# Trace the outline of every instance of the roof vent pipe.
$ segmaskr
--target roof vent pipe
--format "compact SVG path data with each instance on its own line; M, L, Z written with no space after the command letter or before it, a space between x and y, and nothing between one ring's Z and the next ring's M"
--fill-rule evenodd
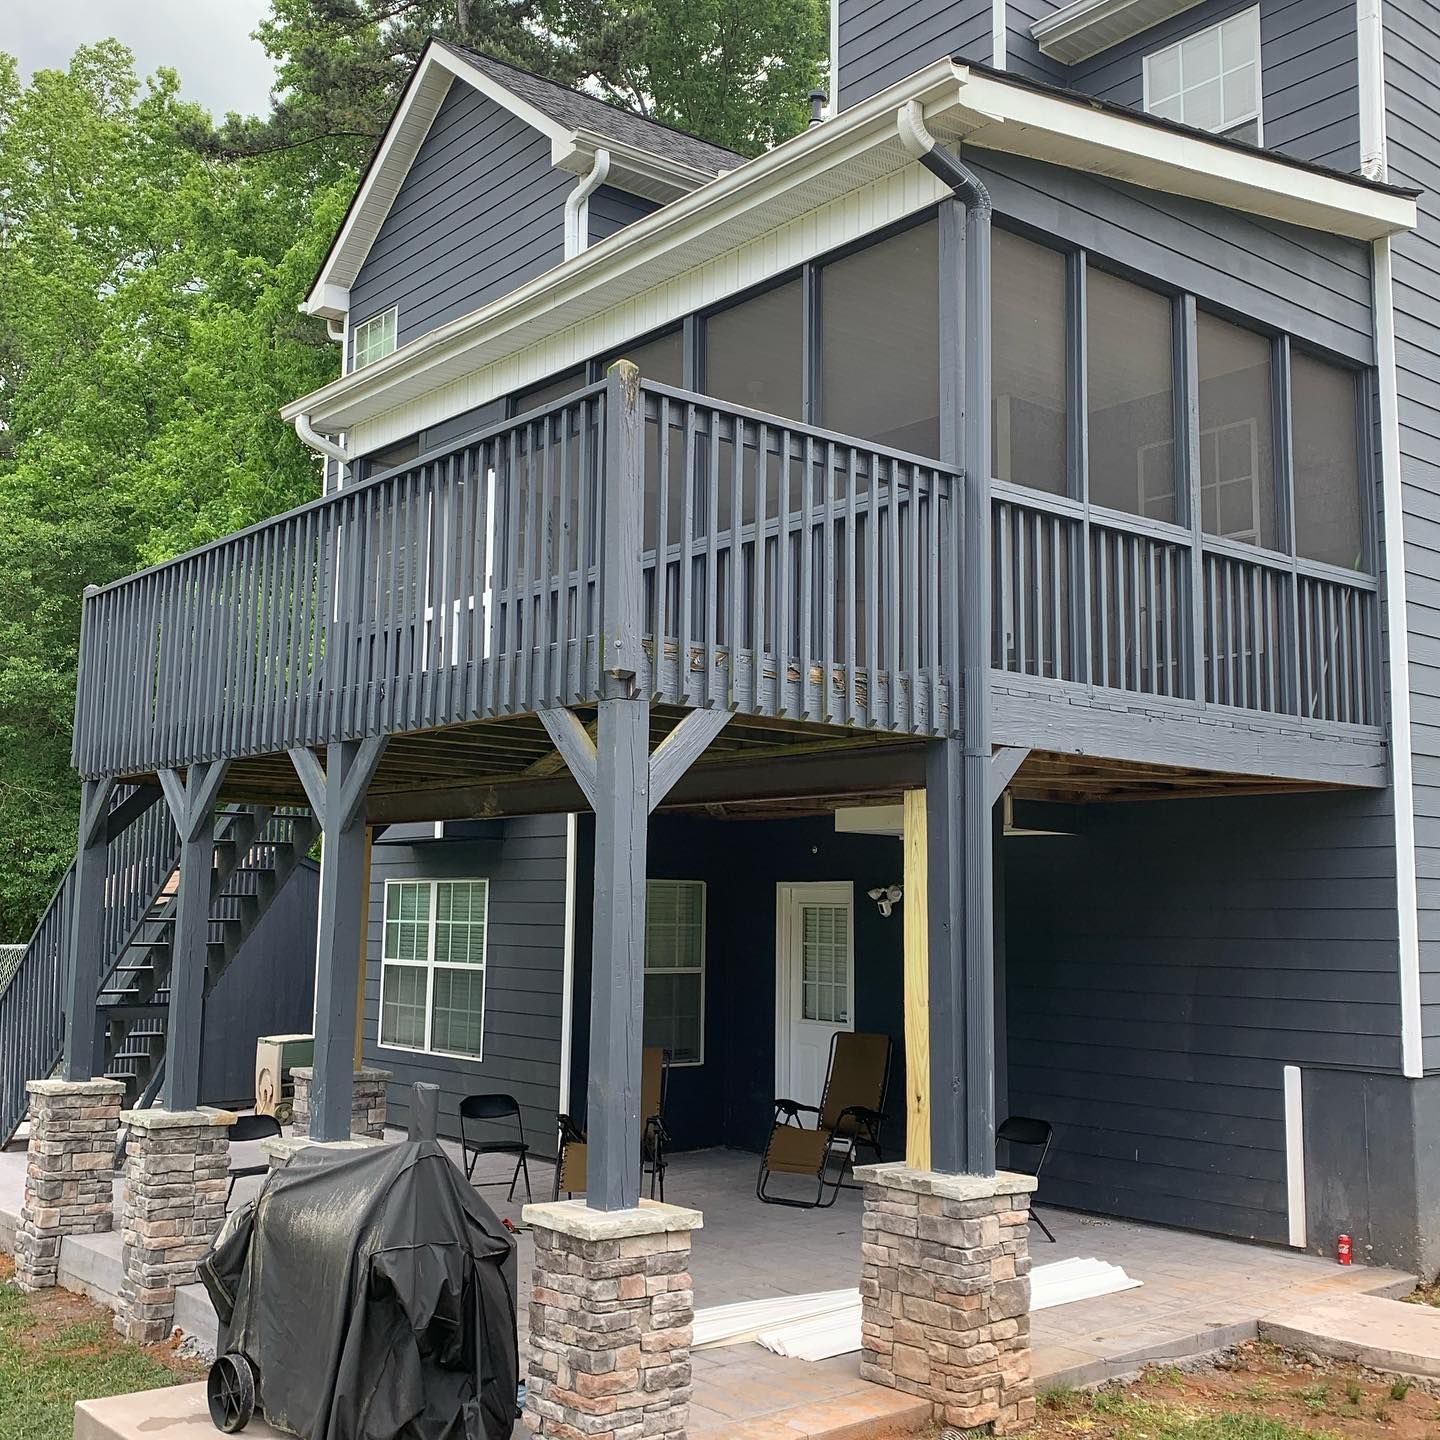
M818 88L811 91L809 95L810 109L810 116L808 127L813 128L821 124L824 118L824 110L828 101L828 95L826 91Z
M593 165L567 196L564 208L564 258L568 260L588 249L588 199L608 176L610 165L610 152L602 147L595 151Z

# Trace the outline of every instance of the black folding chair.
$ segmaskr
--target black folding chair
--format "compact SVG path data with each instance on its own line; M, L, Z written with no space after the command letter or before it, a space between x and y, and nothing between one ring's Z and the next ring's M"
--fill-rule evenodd
M528 1146L524 1139L522 1118L518 1103L513 1096L501 1093L468 1096L460 1101L459 1110L463 1162L467 1179L472 1180L476 1162L483 1155L500 1155L515 1156L516 1162L509 1184L507 1200L513 1201L515 1184L523 1173L528 1203L532 1198L527 1162ZM506 1134L496 1138L471 1138L470 1125L482 1122L488 1125L505 1125L512 1121L516 1130L513 1138ZM494 1181L481 1184L497 1184L502 1182Z
M1038 1178L1053 1137L1053 1128L1048 1121L1030 1117L1010 1116L996 1130L996 1140L1009 1146L1006 1168L1017 1173ZM1032 1201L1031 1218L1052 1244L1056 1239L1037 1213Z
M282 1136L283 1132L280 1122L272 1115L247 1114L239 1117L227 1130L230 1145ZM231 1167L228 1172L229 1183L225 1202L227 1210L238 1178L267 1175L269 1168L268 1162L256 1165Z

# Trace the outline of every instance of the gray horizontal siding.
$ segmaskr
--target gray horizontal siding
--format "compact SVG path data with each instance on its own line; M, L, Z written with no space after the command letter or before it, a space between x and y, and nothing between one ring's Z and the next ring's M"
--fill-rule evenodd
M521 1107L528 1141L538 1156L553 1156L559 1099L565 929L566 821L562 815L542 818L506 820L493 837L376 843L373 852L366 994L365 1060L395 1074L389 1097L394 1124L407 1123L410 1085L419 1080L440 1086L443 1134L457 1135L456 1106L463 1095L493 1092L513 1093ZM386 1048L377 1044L384 881L409 878L486 878L490 882L483 1060L479 1061ZM548 1193L548 1177L531 1171L537 1199Z
M1440 363L1440 103L1440 83L1435 58L1440 52L1440 11L1421 0L1388 0L1384 8L1388 143L1391 180L1421 189L1419 228L1392 241L1408 623L1421 966L1427 977L1422 995L1425 1068L1440 1069L1440 997L1433 978L1440 970Z
M1009 0L1006 13L1007 57L1006 68L1015 73L1047 83L1065 85L1071 83L1070 68L1044 55L1030 33L1031 26L1060 7L1061 0Z
M1002 216L1015 218L1247 317L1288 331L1362 363L1374 363L1369 249L1366 245L1033 161L976 150L971 152Z
M1008 839L1004 853L1009 1110L1050 1119L1056 1134L1040 1193L1050 1203L1274 1241L1286 1238L1283 1066L1288 1063L1393 1071L1398 1065L1398 972L1391 814L1386 794L1335 794L1087 807L1074 838Z
M398 307L398 341L402 344L519 286L563 259L563 203L574 177L551 167L549 140L503 108L459 80L454 81L350 291L352 325L394 305Z
M1356 16L1353 0L1260 0L1264 139L1266 146L1303 159L1353 171L1359 167L1359 119ZM1157 25L1075 67L1062 82L1101 98L1137 108L1143 105L1143 55L1252 6L1245 0L1208 0L1163 24Z
M944 56L956 56L989 64L993 56L991 0L840 0L840 107L846 109Z
M588 201L589 223L589 243L594 244L659 208L655 202L608 185L601 185Z

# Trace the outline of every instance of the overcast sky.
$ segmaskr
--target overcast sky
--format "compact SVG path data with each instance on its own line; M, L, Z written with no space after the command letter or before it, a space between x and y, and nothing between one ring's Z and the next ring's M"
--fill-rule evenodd
M183 95L208 107L217 117L232 109L245 113L264 113L273 76L272 64L258 43L248 37L268 8L268 0L0 0L0 49L17 56L24 79L38 68L64 68L77 46L114 36L135 52L138 72L144 77L162 65L176 68L181 78Z

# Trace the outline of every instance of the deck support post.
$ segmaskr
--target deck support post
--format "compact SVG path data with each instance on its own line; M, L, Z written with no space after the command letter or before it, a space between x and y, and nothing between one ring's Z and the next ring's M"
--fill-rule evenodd
M289 752L323 832L323 843L317 928L313 1085L310 1098L309 1135L317 1141L348 1140L351 1136L355 1074L354 1055L357 1014L361 1001L358 956L363 939L368 898L366 883L367 838L366 791L385 749L385 738L336 742L327 747L325 767L307 747Z
M96 1007L103 963L103 932L109 837L106 821L116 784L112 779L83 781L77 852L71 886L66 987L66 1025L62 1077L69 1082L86 1081L105 1072L104 1039Z
M175 921L171 947L165 1071L161 1102L166 1111L194 1112L200 1101L201 1047L215 856L213 812L228 766L227 760L189 765L183 780L176 770L162 770L159 777L181 841Z

